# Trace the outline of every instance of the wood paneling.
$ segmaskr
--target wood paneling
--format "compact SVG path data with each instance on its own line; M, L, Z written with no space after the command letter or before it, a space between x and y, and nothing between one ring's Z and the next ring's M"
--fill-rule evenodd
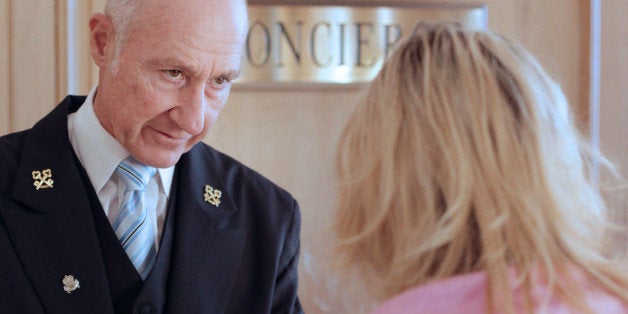
M625 17L628 12L628 0L601 0L601 43L600 104L600 132L601 148L618 167L620 173L626 180L628 177L628 88L625 88L628 84L628 22ZM614 214L616 221L623 221L628 223L628 193L623 189L618 191L610 189L607 193L608 202L618 209ZM616 252L628 252L628 234L624 233L616 239Z
M87 94L93 85L97 84L98 76L98 69L92 61L89 46L90 37L89 20L93 12L102 12L104 5L104 0L91 0L85 1L72 0L68 1L60 1L64 4L64 8L68 19L60 21L61 27L67 28L67 40L63 43L67 52L60 62L64 63L67 75L64 79L66 87L61 95L70 94Z
M0 0L0 84L0 134L5 134L12 130L10 103L11 93L10 68L11 35L10 8L11 0Z
M489 28L520 42L536 57L546 70L562 87L572 107L576 112L581 124L586 127L588 119L589 63L589 0L531 0L521 1L511 0L509 1L486 1L489 9Z
M29 127L47 113L69 92L76 94L85 94L97 82L97 72L89 53L89 31L88 22L92 12L103 9L105 0L69 0L51 1L29 0L0 0L0 85L0 134L21 130Z
M90 41L90 30L88 26L91 15L95 10L93 7L93 1L76 1L74 23L76 24L74 28L73 40L70 44L75 53L72 56L74 63L70 77L70 86L69 93L76 94L86 94L97 81L97 66L92 62L89 43Z
M56 69L57 54L55 40L55 1L21 0L19 1L11 1L10 10L10 55L9 59L10 65L11 94L10 104L11 108L12 130L18 130L28 128L48 112L56 103Z

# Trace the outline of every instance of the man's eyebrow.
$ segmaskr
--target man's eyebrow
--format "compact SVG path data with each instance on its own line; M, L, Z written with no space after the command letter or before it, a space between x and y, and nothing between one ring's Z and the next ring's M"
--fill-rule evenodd
M176 70L180 70L186 73L193 73L194 67L190 65L187 65L178 59L174 58L166 57L168 58L154 58L144 61L145 65L150 68L164 68ZM224 77L230 80L234 80L238 78L241 74L241 69L226 71L216 76L219 77Z
M233 80L237 79L241 74L241 70L239 69L237 70L227 71L227 72L222 75L222 76L227 78L232 81Z
M193 67L186 64L177 59L173 58L153 58L145 61L145 65L152 68L165 67L171 68L177 70L181 70L185 72L190 72Z

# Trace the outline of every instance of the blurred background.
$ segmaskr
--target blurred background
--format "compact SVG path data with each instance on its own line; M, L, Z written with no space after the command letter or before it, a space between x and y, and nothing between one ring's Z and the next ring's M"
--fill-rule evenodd
M318 8L341 7L351 15L352 10L385 7L401 10L411 7L418 20L453 20L497 32L520 42L535 55L550 74L563 87L579 125L588 138L617 164L622 175L628 178L628 23L625 16L628 12L628 0L501 0L471 1L463 0L431 1L411 0L279 1L249 0L252 15L286 11L295 13L285 17L286 39L300 40L289 26L301 19L314 19L317 15L299 17ZM328 294L351 295L351 291L321 291L333 289L316 263L328 258L330 243L328 228L335 201L334 155L340 131L360 96L368 76L375 72L383 57L377 55L378 61L371 65L371 73L363 74L359 80L332 81L319 79L333 77L333 73L313 78L298 76L248 76L234 85L227 107L205 141L257 170L291 192L300 203L302 211L302 242L300 296L306 313L341 313L341 306ZM88 21L91 13L102 10L105 0L0 0L0 135L26 129L46 114L67 94L86 94L97 81L97 70L90 60ZM614 208L612 215L619 221L628 222L627 190L616 190L607 192L607 198ZM628 236L622 234L609 244L614 252L626 253ZM383 18L374 13L369 19Z

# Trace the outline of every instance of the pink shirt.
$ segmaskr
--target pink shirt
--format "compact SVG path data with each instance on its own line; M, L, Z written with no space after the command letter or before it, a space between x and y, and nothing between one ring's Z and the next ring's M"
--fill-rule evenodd
M486 294L487 278L485 272L475 272L428 283L405 291L384 302L370 314L416 314L421 313L440 314L460 313L471 314L487 313ZM596 313L613 314L628 313L628 305L620 300L597 289L590 288L587 283L583 281L582 286L587 288L587 300ZM563 314L580 313L568 307L559 300L552 298L545 308L538 308L535 313L559 313ZM538 287L534 293L538 296L545 296L545 287ZM519 298L515 295L515 304ZM586 279L578 278L584 281Z

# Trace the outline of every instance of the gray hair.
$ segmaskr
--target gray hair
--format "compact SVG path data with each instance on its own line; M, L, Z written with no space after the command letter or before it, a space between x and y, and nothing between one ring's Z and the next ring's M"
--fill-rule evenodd
M114 58L110 66L110 71L115 74L118 68L118 60L123 46L126 42L130 34L131 26L135 17L137 16L137 12L143 2L142 0L107 0L104 10L104 14L111 20L114 29L116 46L114 54Z

